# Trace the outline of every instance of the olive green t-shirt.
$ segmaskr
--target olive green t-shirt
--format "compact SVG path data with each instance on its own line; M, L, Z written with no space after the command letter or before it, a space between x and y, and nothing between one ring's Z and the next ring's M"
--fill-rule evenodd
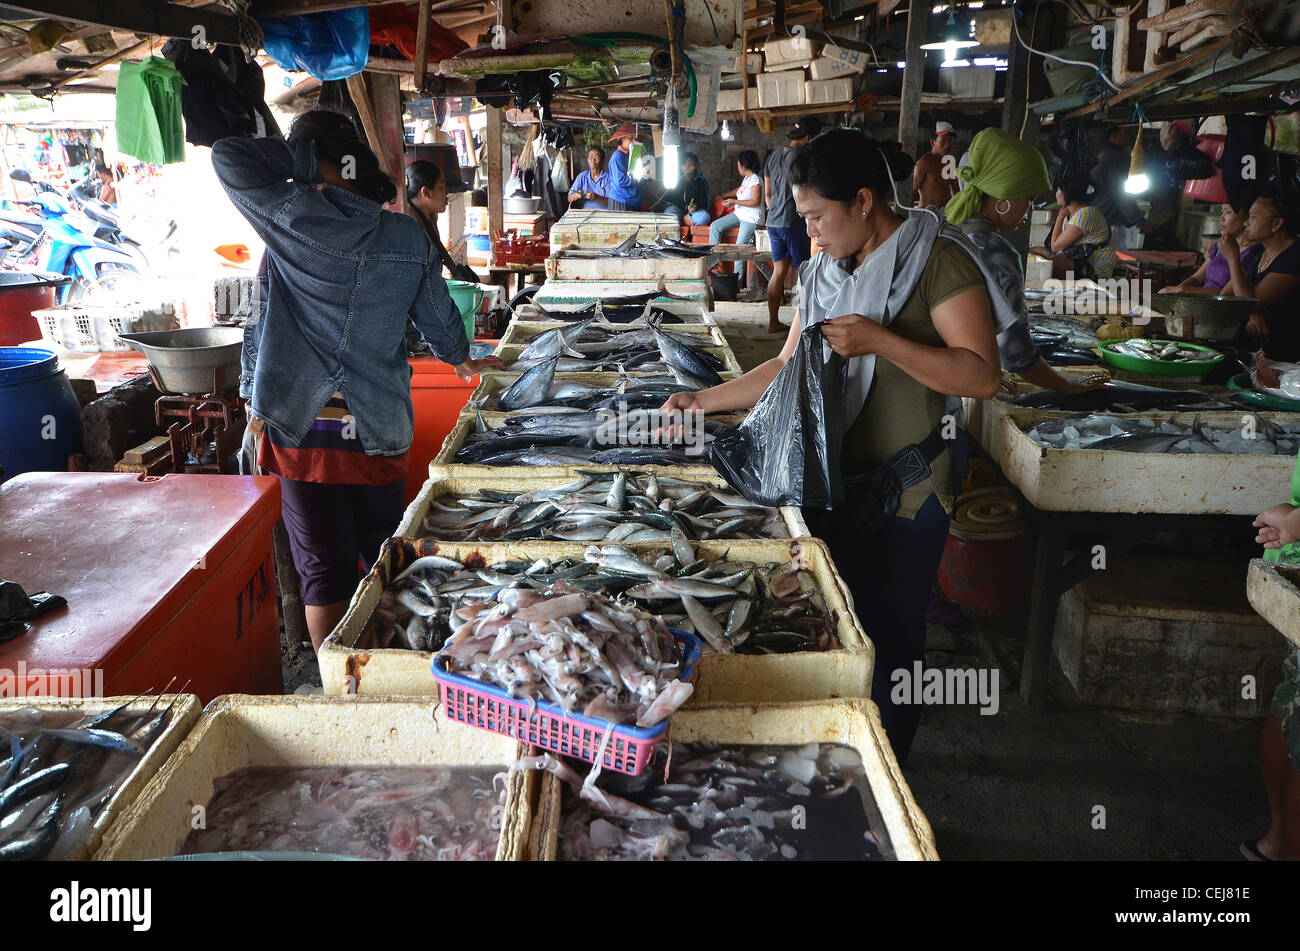
M877 358L870 392L859 414L847 431L843 445L843 468L852 473L886 461L899 450L912 443L919 443L938 426L945 411L946 396L930 389L884 358ZM986 287L978 266L964 250L946 238L937 239L918 285L888 329L904 338L935 347L946 346L931 320L930 309L971 287ZM930 494L937 494L946 511L951 509L950 454L946 450L932 464L932 477L903 491L898 515L913 518Z

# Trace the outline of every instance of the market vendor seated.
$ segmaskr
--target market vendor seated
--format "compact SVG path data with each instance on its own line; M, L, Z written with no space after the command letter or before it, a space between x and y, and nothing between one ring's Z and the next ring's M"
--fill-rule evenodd
M1111 242L1110 228L1102 212L1092 204L1092 186L1086 181L1067 178L1058 183L1056 194L1059 208L1049 239L1049 246L1029 248L1033 252L1052 260L1054 277L1062 279L1072 272L1076 279L1109 279L1119 263Z
M694 153L686 152L681 155L680 168L680 180L676 187L667 191L661 200L668 203L665 213L672 215L682 220L682 224L701 226L709 224L712 218L709 211L710 199L710 190L707 182L698 172L698 158Z
M599 147L593 147L588 150L587 157L588 168L579 173L575 179L568 195L569 204L576 208L583 208L607 210L611 180L605 168L605 151Z
M1300 227L1300 204L1294 194L1279 188L1270 187L1260 190L1251 204L1244 231L1245 236L1257 244L1239 259L1235 245L1223 248L1232 277L1224 293L1256 298L1259 302L1246 327L1245 339L1238 341L1242 346L1261 347L1269 358L1280 361L1300 361L1300 243L1296 240Z

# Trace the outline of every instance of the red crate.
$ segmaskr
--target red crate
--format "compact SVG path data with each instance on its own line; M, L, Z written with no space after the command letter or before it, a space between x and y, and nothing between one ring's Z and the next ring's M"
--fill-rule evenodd
M44 590L66 597L68 606L37 617L30 631L0 646L0 695L68 693L67 678L35 671L99 671L95 686L108 695L132 695L168 685L199 695L204 702L226 693L278 693L282 691L278 609L271 532L281 512L277 478L180 474L152 477L120 473L32 473L15 476L0 487L0 578L20 583L29 594Z

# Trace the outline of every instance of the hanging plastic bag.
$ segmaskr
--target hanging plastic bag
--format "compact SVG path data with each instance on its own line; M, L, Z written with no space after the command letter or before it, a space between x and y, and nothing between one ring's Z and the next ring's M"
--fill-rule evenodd
M737 429L714 438L710 461L729 484L750 500L769 506L789 505L828 510L841 497L840 462L843 421L842 395L845 387L847 362L835 352L825 361L819 323L803 330L793 355Z
M321 80L341 80L362 72L368 60L370 44L369 14L365 6L293 16L258 19L264 33L263 47L279 67L290 72L304 71Z

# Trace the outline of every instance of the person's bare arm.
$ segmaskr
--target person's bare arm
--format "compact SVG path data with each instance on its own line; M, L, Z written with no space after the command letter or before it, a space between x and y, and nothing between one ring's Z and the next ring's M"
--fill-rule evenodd
M936 347L906 339L862 315L846 315L822 324L824 336L836 352L849 357L874 353L896 365L910 376L930 389L948 395L993 398L999 386L1001 369L987 291L980 287L971 287L931 308L931 318L946 346Z
M737 378L703 390L676 394L663 404L662 408L710 413L731 410L752 408L794 353L801 331L799 321L793 321L780 353Z
M750 197L742 199L737 197L734 203L736 206L757 207L760 205L762 200L758 193L759 190L757 186L752 186L749 190ZM737 190L737 196L739 195L739 190Z
M1204 286L1206 273L1210 262L1209 256L1193 274L1178 284L1164 287L1157 293L1176 293L1195 292L1195 290Z
M771 203L771 181L770 177L765 176L763 181L764 183L764 201L765 207L770 209Z
M1267 274L1255 287L1253 296L1259 300L1259 310L1265 310L1270 308L1295 288L1300 281L1300 276L1289 274Z
M1061 224L1062 219L1058 219L1058 226L1054 226L1051 242L1051 250L1057 253L1076 244L1083 235L1083 230L1076 225L1069 223Z
M1247 297L1256 297L1255 289L1251 283L1241 262L1239 253L1224 253L1229 267L1230 277L1228 284L1224 286L1223 291L1234 296Z

